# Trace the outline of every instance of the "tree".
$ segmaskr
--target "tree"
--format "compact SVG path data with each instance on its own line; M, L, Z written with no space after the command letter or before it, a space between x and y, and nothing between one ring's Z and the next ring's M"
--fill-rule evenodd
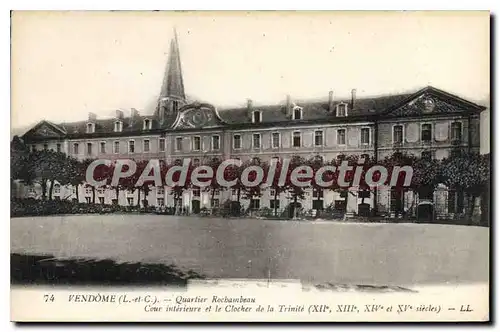
M148 203L147 202L147 197L149 193L151 190L151 186L155 186L155 182L152 180L146 180L139 186L137 186L138 195L138 199L137 206L140 207L141 196L140 195L141 191L145 192L144 193L144 207L147 207ZM136 174L138 175L133 178L137 181L146 168L148 164L148 160L142 160L136 163L137 167ZM151 175L151 170L150 173L144 175Z
M284 185L280 185L279 181L280 175L283 169L283 162L280 158L276 163L274 176L272 179L268 180L266 178L266 182L270 182L270 186L269 188L274 191L274 214L276 217L277 213L278 205L276 203L278 199L279 195L287 190L287 187ZM270 176L270 172L268 170L267 175ZM273 166L269 166L269 168L271 167Z
M450 188L464 191L468 197L468 207L469 217L472 217L474 212L475 199L480 196L483 192L487 191L490 179L490 160L489 155L481 155L477 153L463 153L463 154L449 158L443 160L441 164L441 171L440 173L443 183Z
M243 170L251 166L255 166L260 167L263 171L263 176L260 182L255 185L246 185L241 181L241 190L244 198L251 200L257 197L262 197L262 186L265 181L266 174L268 170L268 164L262 161L258 158L252 158L254 159L245 161L242 165L242 170ZM256 171L252 171L248 173L247 181L251 184L258 180L258 176Z
M298 209L299 204L297 200L303 200L305 195L305 188L307 187L297 186L291 179L291 175L294 170L298 167L305 165L305 159L299 156L295 156L290 160L290 164L286 175L285 186L287 191L290 195L293 201L293 207L292 205L293 213L293 217L297 219ZM303 174L304 172L302 171L298 174Z
M174 198L174 205L176 210L176 214L180 214L179 213L181 207L179 203L182 199L182 196L185 190L189 189L192 185L191 180L191 176L193 167L191 163L188 168L187 173L186 179L184 182L180 182L180 175L181 175L179 171L174 172L172 175L172 180L174 184L171 188ZM167 167L162 168L162 172L165 172L165 174L162 174L162 178L165 179L165 175L172 167L176 166L180 166L183 164L175 161L171 164L167 165Z
M30 153L27 164L30 169L26 174L34 175L34 179L39 182L42 188L42 198L43 200L47 199L48 183L51 182L51 187L61 168L61 160L60 155L62 154L53 151L45 150L40 151L34 151Z
M85 183L86 175L86 169L85 164L75 158L69 157L68 161L67 166L68 167L66 171L68 175L69 179L69 183L75 187L76 201L79 202L79 186Z
M212 158L205 163L204 166L207 166L211 168L213 176L209 181L208 179L209 185L205 187L204 191L210 192L210 204L213 209L213 207L215 194L216 192L221 190L222 186L221 185L217 179L216 174L218 169L221 164L221 162L219 158Z

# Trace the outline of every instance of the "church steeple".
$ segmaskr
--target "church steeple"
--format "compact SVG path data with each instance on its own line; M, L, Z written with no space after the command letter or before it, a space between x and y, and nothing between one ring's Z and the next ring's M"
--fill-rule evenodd
M184 87L179 48L176 31L174 27L174 36L171 41L167 64L159 97L158 108L160 123L163 123L167 115L171 115L176 113L180 107L184 105L186 101Z

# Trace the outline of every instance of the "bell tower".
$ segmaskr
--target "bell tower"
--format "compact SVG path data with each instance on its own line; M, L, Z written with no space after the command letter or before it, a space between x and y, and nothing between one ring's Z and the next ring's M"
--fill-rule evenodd
M177 33L174 27L174 36L171 41L169 54L159 98L157 108L157 114L160 124L163 125L167 117L176 116L178 111L186 102L180 57L179 47L177 37Z

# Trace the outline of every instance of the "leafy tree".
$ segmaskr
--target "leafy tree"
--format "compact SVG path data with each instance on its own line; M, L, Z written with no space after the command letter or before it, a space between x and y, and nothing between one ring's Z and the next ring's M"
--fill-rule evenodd
M305 187L298 186L291 181L291 175L293 171L297 168L305 165L305 159L299 156L295 156L291 158L289 167L286 175L285 186L287 191L290 195L293 201L293 214L295 219L297 217L298 209L298 200L303 200L305 195ZM299 174L305 174L302 170Z
M490 178L490 155L481 155L477 153L463 153L463 154L449 158L443 160L441 164L441 178L444 184L450 188L464 191L468 197L468 207L469 217L472 217L474 212L474 203L475 199L488 189Z
M251 166L256 166L261 167L264 173L262 179L260 183L256 185L248 186L241 182L241 189L244 198L250 200L256 197L262 197L262 186L265 181L266 176L268 169L268 164L262 161L258 158L254 158L251 160L246 160L242 165L242 170L243 170ZM248 175L247 179L250 184L258 180L256 171L250 171Z
M283 169L283 163L282 159L278 159L276 163L276 167L274 176L270 181L270 189L274 190L274 199L275 203L278 199L278 198L281 193L286 192L287 188L285 185L280 185L279 181L280 175ZM274 204L274 214L276 217L278 208L277 204ZM267 176L271 176L269 170L271 167L270 165L267 174ZM266 177L266 182L268 182L267 178Z
M79 202L79 186L84 184L86 177L86 165L82 162L74 158L69 157L66 173L69 178L69 184L73 185L75 188L76 197L76 201Z

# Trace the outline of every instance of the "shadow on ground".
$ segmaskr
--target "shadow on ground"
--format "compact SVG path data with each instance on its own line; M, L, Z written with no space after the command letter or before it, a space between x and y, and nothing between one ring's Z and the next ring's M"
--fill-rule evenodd
M133 263L118 263L112 260L72 259L58 259L51 255L43 256L31 255L11 254L11 284L18 284L85 285L155 285L186 286L188 279L202 279L204 277L192 271L185 273L172 265Z

